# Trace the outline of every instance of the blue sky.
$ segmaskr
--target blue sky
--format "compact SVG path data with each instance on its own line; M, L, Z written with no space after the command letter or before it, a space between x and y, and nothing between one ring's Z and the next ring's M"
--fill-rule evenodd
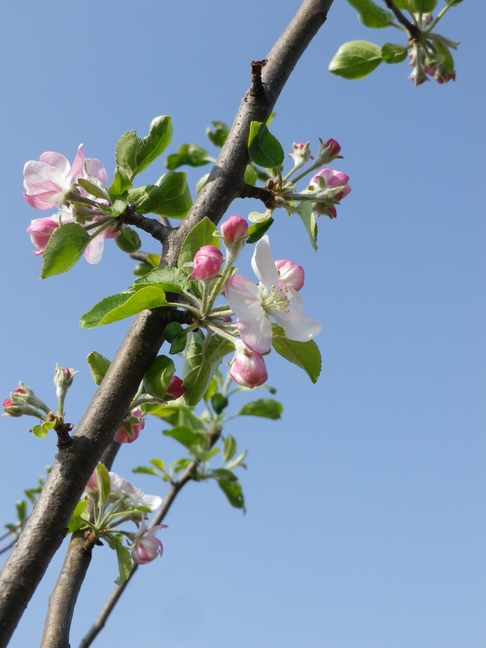
M302 59L279 100L272 130L289 153L293 142L336 138L345 158L333 166L349 175L352 192L338 209L337 220L319 220L319 251L312 252L300 221L282 214L270 234L275 258L290 258L306 267L305 311L324 326L317 341L323 357L322 375L315 387L297 368L272 355L268 362L270 379L285 407L282 421L237 420L227 429L248 453L248 469L241 477L248 511L245 516L230 507L214 484L188 484L166 519L164 558L140 570L95 645L102 648L139 642L176 648L207 647L451 648L484 646L484 320L484 110L485 100L483 32L486 6L465 1L443 21L442 33L462 42L456 56L457 81L443 86L431 82L414 89L407 65L381 67L364 81L348 82L330 75L326 67L340 44L350 39L396 40L395 33L364 29L347 3L336 0L327 22ZM126 322L86 332L78 327L79 316L104 296L123 290L132 280L132 262L111 245L97 267L80 262L69 274L40 281L40 263L24 230L39 215L22 198L22 166L47 150L60 151L72 160L81 141L88 157L98 157L112 174L115 142L128 129L144 135L153 116L171 114L176 132L168 153L184 142L196 142L215 152L203 133L213 119L230 122L249 83L251 59L263 59L298 7L299 2L152 2L25 2L6 6L2 20L1 188L4 206L1 244L2 400L22 380L50 403L54 396L52 377L55 362L81 370L67 401L68 419L77 422L95 390L84 359L94 349L111 358L125 335ZM40 441L28 434L29 420L2 418L1 524L13 520L14 502L35 482L55 453L55 437ZM106 547L96 551L73 623L72 645L76 647L111 590L116 573L115 554ZM130 469L156 456L171 460L180 455L175 443L161 435L161 424L151 420L135 445L123 448L114 470L130 479ZM20 648L40 642L46 605L63 557L61 548L23 618L11 647ZM147 492L164 495L164 483L138 474L132 480ZM258 205L237 200L229 212L245 216ZM162 158L143 178L153 182L164 170ZM201 173L190 173L192 188Z

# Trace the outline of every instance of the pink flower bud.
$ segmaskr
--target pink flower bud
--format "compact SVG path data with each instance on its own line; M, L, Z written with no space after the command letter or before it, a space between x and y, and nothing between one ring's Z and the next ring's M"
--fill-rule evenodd
M311 184L319 185L323 181L325 187L342 187L342 191L334 195L334 200L340 201L352 191L348 184L349 178L346 174L329 168L324 168L314 175L311 181ZM323 179L319 182L320 177Z
M95 470L94 470L87 483L85 489L88 493L93 494L97 492L99 488L98 481L97 471Z
M263 357L261 354L242 346L236 352L229 372L232 379L239 384L251 388L262 385L268 378L268 374Z
M132 410L124 420L121 426L116 433L113 440L120 443L133 443L139 436L142 429L143 431L145 424L141 410L137 407Z
M183 384L183 381L178 377L174 375L171 379L167 390L166 394L170 396L174 399L177 399L185 393L186 389Z
M305 273L303 268L290 260L278 260L274 262L279 275L279 281L298 292L303 287L305 278Z
M327 163L329 162L338 156L341 150L341 147L337 141L333 139L329 139L324 142L319 138L320 142L320 147L316 159L322 163Z
M167 525L160 524L162 525L157 525L148 530L143 526L135 539L134 546L131 553L131 557L134 563L139 564L146 564L153 561L158 555L162 557L163 551L163 546L161 541L155 537L155 533L162 528L167 528Z
M221 226L221 233L225 243L231 245L242 240L247 238L248 232L248 224L245 219L237 215L231 215Z
M32 252L36 255L42 255L53 232L59 227L59 223L54 218L42 218L33 220L27 230L30 234L30 239L37 249Z
M313 158L310 151L310 142L303 143L293 143L293 152L287 155L294 159L294 168L299 168L306 164L309 160Z
M194 269L189 278L204 281L212 280L218 275L223 261L223 255L217 247L211 245L207 245L200 248L196 254L193 260Z
M23 415L23 411L21 407L19 407L12 399L6 398L8 399L3 400L4 415L9 416L15 417L19 417Z

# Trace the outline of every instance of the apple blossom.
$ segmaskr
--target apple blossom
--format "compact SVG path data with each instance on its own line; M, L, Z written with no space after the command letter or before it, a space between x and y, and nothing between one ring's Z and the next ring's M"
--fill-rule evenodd
M302 312L303 299L296 290L279 279L279 274L272 255L267 234L256 244L252 260L252 268L260 281L257 285L242 275L233 275L226 283L226 294L230 307L237 317L237 327L241 337L246 346L259 353L270 351L272 339L272 326L269 319L270 315L283 328L289 340L304 342L309 341L320 332L322 326Z
M46 217L48 218L43 218L32 220L30 226L26 229L30 234L30 239L37 249L32 251L34 255L42 255L49 240L52 234L60 225L58 221L53 217Z
M331 138L324 142L319 137L320 145L318 152L316 156L316 165L321 164L328 163L337 157L341 151L341 147L337 141Z
M162 503L162 498L158 496L145 494L139 489L135 487L129 482L115 473L110 471L111 492L116 495L122 497L127 497L131 505L135 508L142 506L147 507L152 511L155 511Z
M268 378L268 374L263 357L260 353L253 351L242 344L237 349L230 368L229 374L234 381L243 386L250 388L259 386L266 382Z
M159 529L167 528L167 525L163 524L156 525L151 528L146 528L143 522L139 531L135 537L133 547L131 553L131 557L134 563L141 565L146 564L153 561L158 555L163 556L163 547L162 543L155 535Z
M231 215L226 221L221 224L220 230L224 241L226 245L231 245L246 240L248 233L248 224L245 219L237 215Z
M61 205L65 200L66 195L72 188L71 182L83 176L84 152L81 144L71 167L66 157L59 153L49 151L41 154L39 161L29 160L24 167L24 187L26 191L24 198L31 206L37 209L47 209Z
M140 408L136 407L131 410L120 426L115 435L113 440L119 443L132 443L139 437L140 433L144 428L145 424Z
M197 279L203 281L213 280L218 274L221 268L223 261L223 256L220 250L216 247L212 245L207 245L201 247L195 255L192 263L194 268L192 272L189 276L190 279Z

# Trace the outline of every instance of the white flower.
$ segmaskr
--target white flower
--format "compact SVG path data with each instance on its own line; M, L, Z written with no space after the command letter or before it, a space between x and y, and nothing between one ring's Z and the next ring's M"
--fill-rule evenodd
M235 274L226 281L226 294L230 307L237 317L237 325L241 338L248 348L259 353L270 351L272 339L272 327L269 319L270 315L284 330L288 339L303 342L309 341L320 332L322 326L302 312L303 300L299 293L279 277L279 272L274 261L267 236L263 236L257 244L252 259L252 267L260 282L256 285L244 276Z

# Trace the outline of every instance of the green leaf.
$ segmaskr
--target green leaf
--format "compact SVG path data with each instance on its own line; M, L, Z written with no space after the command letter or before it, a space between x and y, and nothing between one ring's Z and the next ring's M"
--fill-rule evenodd
M448 47L439 41L435 41L435 45L437 50L436 59L439 64L445 67L446 70L451 74L454 70L454 61L451 53Z
M228 469L232 469L238 466L240 466L246 469L246 465L243 462L247 454L246 450L242 453L232 461L229 462L226 467Z
M408 0L408 10L411 13L428 13L432 12L435 8L437 4L437 0Z
M280 419L283 408L282 404L272 399L264 399L266 398L246 403L239 411L237 415L244 415L257 416L274 420Z
M304 342L291 341L284 337L274 336L272 343L273 347L277 353L287 360L300 367L306 372L313 383L316 383L320 374L322 361L320 353L316 343L312 340Z
M164 291L155 286L147 286L134 293L130 292L121 293L107 297L100 301L89 311L82 316L80 320L80 324L82 328L94 328L98 326L107 324L124 319L145 310L161 306L166 303L166 299Z
M226 462L232 459L236 453L237 448L237 444L235 439L230 434L224 439L223 448L223 461Z
M16 503L16 507L17 517L20 522L21 522L26 518L27 514L27 502L24 500L18 500Z
M149 461L149 463L150 463L156 467L159 471L164 472L165 472L165 466L164 461L158 458L154 458Z
M186 349L186 357L181 374L186 390L183 397L188 406L195 406L201 399L206 391L208 386L220 363L224 356L234 351L234 345L230 342L219 336L213 336L208 343L201 330L189 333Z
M36 437L41 439L47 437L49 430L53 429L56 423L52 421L44 421L44 422L33 427L31 431Z
M68 525L67 534L71 533L80 528L86 525L86 517L89 521L89 514L87 514L86 509L88 505L88 500L81 500L76 506L72 514L70 521Z
M202 166L213 161L212 157L201 147L194 144L183 144L179 149L177 154L171 154L166 159L165 165L169 170L173 170L183 165L188 165L194 167Z
M134 473L141 474L146 474L154 476L158 476L158 474L155 468L151 468L146 466L139 466L137 467L132 469L133 474Z
M408 50L406 46L389 43L384 43L381 48L381 52L382 60L388 64L392 64L399 63L403 61L407 58Z
M348 3L354 8L358 10L358 18L364 25L370 28L385 28L394 22L394 17L392 13L375 4L372 0L348 0Z
M216 481L227 498L232 507L241 508L245 513L244 498L242 490L240 483L236 480L230 480L223 478L221 478Z
M161 356L157 356L146 373L143 378L143 387L145 391L155 398L163 399L166 394L171 379L175 372L175 366L173 361L166 356L162 355Z
M263 221L256 223L248 228L248 238L246 242L248 244L254 244L266 233L275 220L271 217Z
M394 2L398 9L403 10L408 10L408 4L409 0L394 0Z
M182 293L190 287L190 283L188 282L186 273L179 269L171 267L164 266L155 268L133 283L130 289L136 291L149 285L154 285L160 288L166 292L178 293Z
M132 254L140 249L141 245L141 240L139 236L137 231L127 226L123 226L119 231L119 235L115 238L115 242L119 249L129 254Z
M130 553L128 549L119 542L115 542L115 547L117 555L118 563L119 574L115 582L118 586L125 582L128 578L131 570L132 563Z
M314 250L317 250L317 240L318 228L316 218L312 210L312 204L307 201L303 201L296 207L296 211L298 215L301 219L304 225L309 237L312 246Z
M212 245L219 248L220 238L213 235L217 228L208 217L205 217L191 229L185 238L178 259L178 267L184 270L188 275L193 270L190 268L183 268L184 264L192 262L197 251L203 246L208 245Z
M253 186L256 185L257 179L258 181L258 177L257 173L253 167L249 165L247 165L245 169L244 176L244 181L245 183Z
M210 445L210 441L208 436L206 433L194 431L190 427L184 426L180 426L162 431L164 435L175 439L190 451L194 455L200 459L208 450Z
M332 73L347 79L359 79L365 77L378 67L382 60L379 46L366 41L357 40L346 43L341 46L329 64L329 71Z
M111 363L106 357L94 351L87 355L87 362L92 376L96 384L99 385L102 381Z
M111 491L111 482L109 472L103 464L99 462L96 467L96 470L98 485L101 507L103 507L105 502L107 501L110 495Z
M184 217L189 210L192 204L192 200L190 192L186 179L186 172L179 172L169 171L160 177L156 184L160 189L163 195L163 199L157 208L152 210L155 214L179 219Z
M126 184L127 181L131 183L134 177L148 167L167 147L172 139L173 129L171 118L168 116L160 116L151 121L148 134L143 140L138 138L135 131L126 132L119 140L117 144L115 157L117 166L119 167L118 173L127 180L121 182L121 185Z
M215 146L222 147L226 140L229 133L229 129L228 125L223 122L219 121L212 121L213 131L209 126L206 130L206 134L209 139Z
M211 398L211 404L216 414L221 414L224 409L228 406L229 402L227 397L220 393L215 393ZM204 396L205 400L207 397L207 390Z
M54 231L48 242L43 255L43 260L40 278L45 278L66 272L72 268L80 258L90 241L90 236L86 229L76 223L70 223L62 225Z
M250 158L254 163L265 168L275 168L281 165L285 159L285 155L282 147L278 140L270 133L265 123L253 121L250 126L250 132L248 142L248 150Z

